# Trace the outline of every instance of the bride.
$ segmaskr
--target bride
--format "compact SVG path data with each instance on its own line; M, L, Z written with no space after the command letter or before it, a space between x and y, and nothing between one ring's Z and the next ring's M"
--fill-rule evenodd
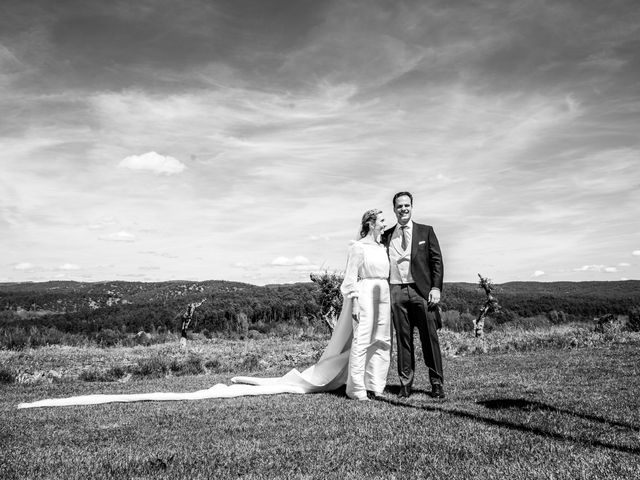
M380 244L380 236L385 227L381 211L373 209L364 213L361 223L360 239L352 244L349 250L346 270L341 289L344 298L342 310L332 336L318 363L301 372L295 369L281 377L268 378L252 377L235 377L231 379L232 385L218 384L206 390L182 393L162 392L143 394L101 394L42 400L30 403L20 403L17 408L98 404L118 402L188 400L288 393L306 394L334 390L346 384L346 392L349 398L364 401L383 393L390 361L391 339L390 300L388 283L389 263L385 247Z

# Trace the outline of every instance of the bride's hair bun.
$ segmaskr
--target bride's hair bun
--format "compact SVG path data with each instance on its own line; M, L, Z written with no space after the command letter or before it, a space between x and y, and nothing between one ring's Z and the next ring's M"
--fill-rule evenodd
M361 222L361 226L360 237L363 238L368 234L372 226L375 222L378 215L383 211L376 209L367 210L363 215Z

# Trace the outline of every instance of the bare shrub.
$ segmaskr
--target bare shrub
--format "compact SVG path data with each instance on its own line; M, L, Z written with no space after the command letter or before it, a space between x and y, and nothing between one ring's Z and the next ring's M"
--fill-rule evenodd
M338 316L342 308L343 300L340 288L344 277L341 273L325 271L321 273L311 273L310 278L317 286L316 297L316 301L320 307L319 314L329 327L332 333L335 327Z

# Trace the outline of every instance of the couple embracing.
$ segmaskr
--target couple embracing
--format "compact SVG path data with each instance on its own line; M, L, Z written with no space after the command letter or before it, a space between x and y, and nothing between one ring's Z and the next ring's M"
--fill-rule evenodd
M385 231L385 221L380 210L369 210L362 216L360 240L353 244L349 251L345 276L341 288L345 301L350 301L353 326L353 338L349 356L346 392L349 397L358 400L367 400L381 395L385 387L390 360L392 321L396 336L398 367L401 387L399 397L411 396L415 370L414 329L418 330L432 388L431 397L444 398L442 361L437 331L441 326L438 305L443 284L443 262L438 240L431 226L419 224L412 221L413 196L408 192L399 192L393 198L393 208L398 223Z
M399 396L410 397L414 379L415 363L413 333L417 327L432 386L431 396L444 399L442 362L437 332L440 322L438 305L443 282L443 264L439 244L432 227L411 221L413 198L409 192L400 192L393 197L394 211L398 221L395 227L385 230L385 222L379 210L368 210L362 218L360 239L350 247L345 277L340 289L344 296L343 308L330 340L318 362L301 372L295 369L280 377L233 377L230 385L220 383L206 389L193 392L161 392L132 394L112 393L47 399L19 404L17 408L27 408L101 404L120 402L194 400L288 393L302 394L332 391L346 385L347 396L364 401L380 395L384 391L390 361L392 321L397 341L398 370L401 384Z

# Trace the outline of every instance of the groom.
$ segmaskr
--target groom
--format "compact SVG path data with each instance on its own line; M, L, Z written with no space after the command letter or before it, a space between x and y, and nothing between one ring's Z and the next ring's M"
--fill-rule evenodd
M385 231L382 236L382 243L387 247L390 263L390 282L391 308L398 349L398 369L401 385L399 397L410 397L414 380L415 362L413 335L414 327L417 327L421 341L425 363L429 369L429 375L432 388L431 397L444 398L442 361L437 331L441 326L440 313L438 305L443 284L444 269L439 243L432 227L411 221L413 198L410 192L399 192L393 198L394 212L398 221L397 225Z

